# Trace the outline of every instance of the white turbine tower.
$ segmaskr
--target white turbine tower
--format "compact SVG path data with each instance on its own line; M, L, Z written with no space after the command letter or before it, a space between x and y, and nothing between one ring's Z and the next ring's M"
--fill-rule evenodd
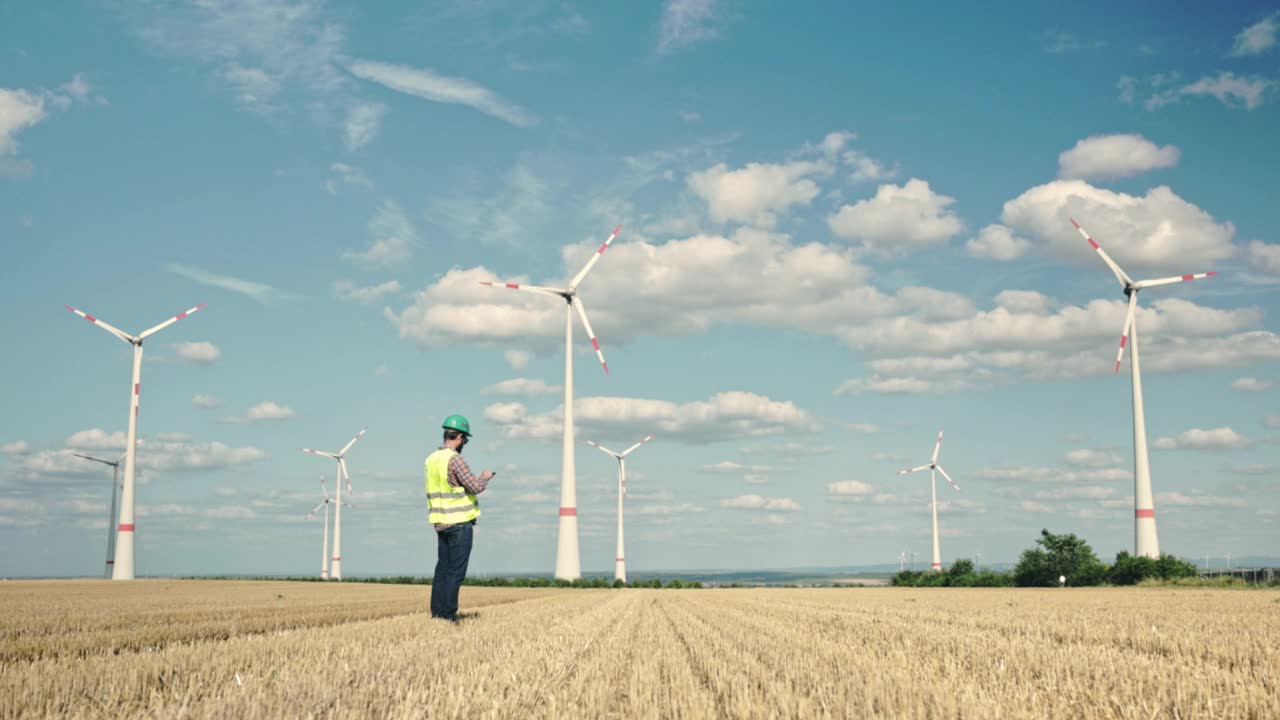
M581 577L576 498L576 480L574 460L573 389L572 358L573 313L577 313L605 372L608 373L608 368L577 291L578 287L621 230L619 225L600 246L565 289L505 283L482 282L482 284L532 292L563 299L566 303L565 346L565 371L562 450L562 476L555 578L573 580Z
M328 494L323 475L321 476L322 494L322 502L318 505L307 515L305 519L309 519L314 516L323 506L324 512L324 522L322 548L321 578L327 580L329 577L329 553L328 549L329 529L329 504L333 501Z
M337 454L308 448L301 448L302 451L330 458L336 460L338 465L336 478L337 482L335 509L333 554L330 560L330 578L336 580L342 580L341 563L341 508L345 505L341 501L341 492L342 482L345 478L349 497L352 493L350 479L345 463L345 455L351 448L366 432L367 427L358 432Z
M168 319L136 336L128 334L91 315L68 305L67 309L109 332L121 340L133 346L133 359L129 417L125 456L125 469L121 497L121 504L112 577L116 580L133 580L135 573L134 563L135 549L135 465L137 426L140 403L140 376L143 340L204 307L203 303Z
M615 580L626 581L623 522L623 502L626 492L625 457L653 438L652 433L623 452L618 453L590 440L584 441L618 460L618 501L617 540L615 560Z
M1135 555L1154 558L1160 557L1148 457L1135 315L1139 290L1146 288L1214 276L1216 272L1199 273L1134 282L1124 271L1072 217L1072 224L1097 252L1115 275L1128 299L1128 308L1115 365L1114 373L1118 373L1126 344L1131 345L1131 377L1133 412L1135 507Z
M113 467L112 497L107 524L107 545L104 578L110 579L112 575L117 530L116 525L118 517L117 512L118 497L120 488L119 477L119 467L126 457L123 453L115 462L77 453L73 453L78 457Z
M941 571L941 564L936 493L936 472L940 472L956 491L960 491L959 487L938 463L938 457L943 433L940 429L930 463L915 467L901 470L896 474L901 475L927 469L931 471L931 499L932 521L932 563L931 567L933 571Z

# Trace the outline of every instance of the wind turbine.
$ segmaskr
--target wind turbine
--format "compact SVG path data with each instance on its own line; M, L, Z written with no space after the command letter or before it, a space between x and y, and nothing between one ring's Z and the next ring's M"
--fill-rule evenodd
M328 544L329 522L329 509L328 505L333 501L328 494L323 475L322 474L321 480L323 501L318 505L307 515L305 519L311 519L323 506L324 512L324 522L322 552L321 578L327 580L329 577L329 557Z
M1136 310L1139 290L1146 288L1214 276L1216 272L1201 273L1134 282L1125 272L1072 217L1072 224L1097 252L1115 275L1128 299L1128 308L1115 365L1114 373L1118 373L1126 344L1131 345L1131 378L1133 413L1135 505L1135 555L1159 558L1159 549L1149 465L1142 394L1136 324Z
M104 579L110 579L112 574L116 541L117 503L120 486L119 481L119 466L124 460L126 455L122 454L115 462L77 453L72 453L77 457L110 466L113 470L112 497L107 526L107 546Z
M572 350L573 314L577 313L606 374L608 368L577 291L578 287L621 230L618 225L565 289L483 281L482 285L506 287L510 289L527 291L563 299L566 303L565 346L565 371L562 451L562 476L556 563L554 576L558 579L577 579L581 577L578 536L574 450Z
M133 346L132 383L125 458L125 469L121 495L121 507L112 576L116 580L134 580L135 530L135 465L137 426L140 403L140 376L143 340L206 306L202 304L170 318L136 336L128 334L91 315L68 305L65 306L68 310L111 333L119 339Z
M618 515L617 530L617 543L615 559L615 579L626 583L623 524L623 499L626 493L625 457L655 436L650 434L623 452L618 453L590 440L584 441L617 459L619 471Z
M344 504L340 501L342 482L345 478L349 497L352 493L350 479L345 463L345 455L351 448L367 431L367 427L358 432L337 454L308 448L301 448L302 451L330 458L336 460L338 464L337 485L337 501L335 505L334 535L333 554L330 560L330 579L342 580L341 567L341 509Z
M932 543L932 571L941 571L941 567L936 494L936 472L940 472L956 491L960 491L959 487L938 463L938 457L943 433L941 427L940 429L930 463L923 465L898 471L898 476L926 469L931 471Z

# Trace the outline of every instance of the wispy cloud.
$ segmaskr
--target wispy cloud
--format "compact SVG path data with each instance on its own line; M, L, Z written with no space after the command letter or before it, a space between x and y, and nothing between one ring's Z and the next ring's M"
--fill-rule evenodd
M348 149L355 150L371 142L377 134L381 121L387 110L385 105L378 103L364 103L353 106L348 112L345 127L345 139Z
M413 226L399 205L393 201L384 201L369 223L369 230L374 239L364 251L347 251L342 254L343 259L373 268L387 268L403 263L410 258L417 237Z
M535 124L538 120L523 108L488 89L468 79L442 75L430 69L365 60L355 60L346 67L353 75L361 79L377 83L396 91L436 102L464 105L523 128Z
M397 280L391 280L377 285L366 287L359 287L349 280L340 280L334 282L334 289L336 297L341 300L368 304L387 296L400 292L401 286Z
M182 276L200 284L242 294L264 304L275 301L296 299L300 296L276 288L270 285L214 273L199 268L173 263L166 265L166 271Z
M668 54L676 50L693 45L699 41L715 37L718 33L716 26L716 0L668 0L664 5L661 17L657 53Z
M1280 11L1272 13L1263 19L1241 31L1236 37L1231 56L1238 57L1263 54L1276 46L1278 25L1280 21Z

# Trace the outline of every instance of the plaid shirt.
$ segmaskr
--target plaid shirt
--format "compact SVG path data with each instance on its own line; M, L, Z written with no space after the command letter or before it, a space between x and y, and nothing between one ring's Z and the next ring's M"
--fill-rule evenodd
M482 480L473 474L461 454L455 454L450 461L448 469L448 479L451 486L464 488L469 492L476 495L484 492L487 487L488 480Z

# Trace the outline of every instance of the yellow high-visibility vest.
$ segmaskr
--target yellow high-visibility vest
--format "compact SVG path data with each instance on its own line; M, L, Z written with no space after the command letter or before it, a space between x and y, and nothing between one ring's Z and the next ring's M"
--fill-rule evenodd
M457 452L447 448L442 448L429 455L425 462L425 487L428 504L428 522L433 523L455 524L469 521L479 517L480 510L477 498L464 487L455 487L449 483L448 470L450 462Z

